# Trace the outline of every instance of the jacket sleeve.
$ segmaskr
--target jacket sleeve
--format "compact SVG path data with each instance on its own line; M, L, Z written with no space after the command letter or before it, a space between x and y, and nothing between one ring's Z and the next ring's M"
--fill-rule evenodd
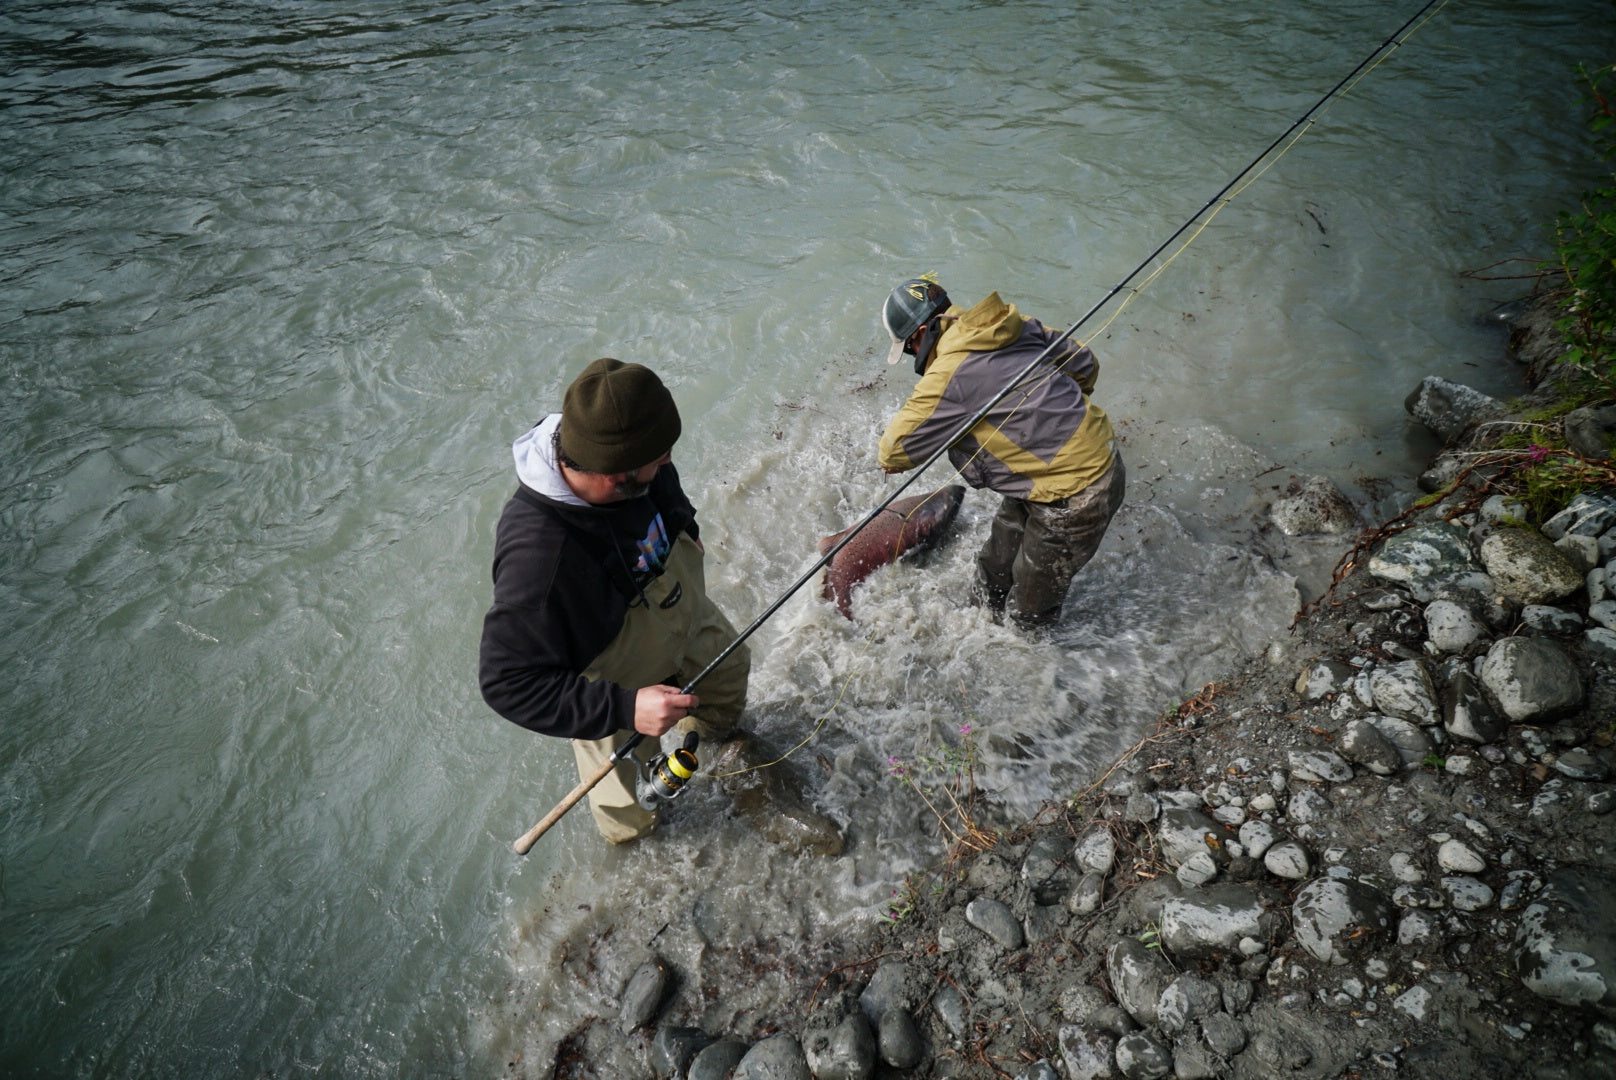
M910 397L888 425L880 440L878 452L880 466L890 471L906 471L913 468L943 446L967 414L945 400L948 383L946 376L932 371L921 377Z
M494 711L516 724L542 734L573 739L596 740L633 726L635 691L604 680L586 681L572 661L551 646L555 639L553 621L545 610L513 609L496 603L485 616L479 659L479 681L484 700Z
M479 683L484 700L496 713L523 727L550 736L594 740L633 726L635 691L605 680L586 681L581 673L615 635L600 619L613 597L581 597L575 583L600 575L580 574L577 567L568 568L560 550L567 541L552 537L549 544L539 544L531 534L508 536L507 522L502 520L494 567L494 603L485 616L479 652ZM574 588L557 587L559 582L574 582Z

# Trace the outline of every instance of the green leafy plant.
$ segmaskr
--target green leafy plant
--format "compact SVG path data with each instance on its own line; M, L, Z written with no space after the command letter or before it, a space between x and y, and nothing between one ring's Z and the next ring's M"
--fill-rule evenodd
M1579 492L1594 488L1616 486L1616 468L1611 462L1589 460L1578 455L1565 446L1557 428L1523 423L1518 429L1502 437L1497 452L1488 456L1488 463L1503 466L1505 471L1496 483L1527 507L1535 520L1542 521L1565 506ZM1526 524L1510 520L1500 524Z
M901 888L892 890L893 899L882 913L883 917L894 923L902 923L914 914L920 901L919 888L911 876L905 875Z
M1552 514L1583 489L1616 484L1616 471L1609 462L1591 461L1571 451L1564 442L1562 420L1574 408L1616 397L1616 109L1611 96L1616 83L1616 63L1597 67L1578 65L1577 74L1589 110L1588 125L1593 152L1601 163L1601 182L1583 193L1574 209L1561 212L1553 223L1554 255L1540 267L1553 288L1550 296L1561 311L1554 324L1567 346L1560 365L1563 393L1549 408L1524 418L1498 445L1511 456L1512 485L1539 520Z
M1554 227L1555 258L1544 267L1563 295L1563 313L1555 323L1569 347L1562 361L1583 375L1593 393L1616 394L1616 171L1598 186L1584 193L1576 209L1559 213ZM1591 109L1589 125L1597 155L1606 163L1616 160L1616 111L1606 93L1616 79L1616 64L1596 68L1578 67Z

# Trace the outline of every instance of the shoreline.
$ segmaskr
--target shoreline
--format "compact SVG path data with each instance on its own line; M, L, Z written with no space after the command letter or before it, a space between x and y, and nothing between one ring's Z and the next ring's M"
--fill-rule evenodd
M1426 492L1446 492L1363 534L1339 563L1331 591L1301 611L1289 635L1175 708L1077 798L1000 835L967 818L951 824L983 842L908 889L889 920L855 942L803 943L794 986L745 1032L701 1030L701 993L759 978L764 959L712 950L684 977L653 952L624 985L599 987L618 1014L584 1019L537 1075L512 1062L512 1075L828 1080L833 1077L1196 1078L1287 1076L1575 1077L1616 1074L1616 855L1609 840L1616 798L1616 626L1616 600L1601 594L1606 564L1616 565L1616 491L1586 512L1523 528L1527 508L1488 493L1497 432L1513 420L1501 403L1429 378L1404 403L1447 447L1417 483ZM1516 315L1511 351L1539 381L1522 412L1553 398L1552 360L1562 349L1541 304ZM1286 511L1324 520L1340 513L1335 491L1308 490Z

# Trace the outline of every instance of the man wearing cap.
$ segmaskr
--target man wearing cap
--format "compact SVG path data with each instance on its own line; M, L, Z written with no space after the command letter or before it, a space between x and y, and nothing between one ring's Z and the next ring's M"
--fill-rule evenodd
M512 445L519 487L505 505L497 530L493 568L494 601L484 620L478 677L485 701L499 714L531 731L571 739L581 777L588 778L636 731L648 737L635 750L647 759L658 751L657 737L676 726L713 740L728 735L745 703L749 655L740 647L700 682L700 695L680 693L680 685L703 670L737 635L707 595L694 509L681 487L670 453L682 429L673 399L656 374L642 366L604 357L589 364L565 392L562 413L549 415ZM640 808L635 797L635 763L626 759L589 792L596 828L613 844L639 839L657 826L657 813Z
M1108 417L1090 398L1099 368L1092 351L1067 339L1060 344L948 452L949 459L970 486L995 490L1003 497L978 561L972 599L987 603L997 620L1007 608L1018 625L1032 628L1057 621L1069 583L1094 554L1124 497L1125 471ZM952 305L941 285L924 277L907 281L891 292L882 309L882 324L891 340L888 363L912 355L919 383L880 439L879 460L886 472L905 472L930 458L970 418L1061 336L992 294L968 310Z

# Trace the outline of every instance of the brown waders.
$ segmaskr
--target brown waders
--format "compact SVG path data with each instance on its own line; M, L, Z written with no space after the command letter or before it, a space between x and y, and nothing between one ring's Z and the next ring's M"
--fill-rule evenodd
M1093 484L1068 498L1054 503L1036 503L1008 496L1004 497L977 561L976 598L989 604L996 618L1009 607L1016 624L1027 628L1056 622L1071 581L1096 552L1111 520L1123 501L1126 472L1120 454L1114 453L1112 463Z
M736 636L732 625L706 594L702 551L690 537L680 535L668 555L665 572L645 587L646 604L636 603L627 610L622 631L582 674L587 680L606 679L630 689L659 684L680 686L701 672ZM592 814L602 837L615 844L642 838L656 827L658 815L639 806L635 797L636 759L649 760L659 752L659 740L648 737L588 794ZM750 662L746 646L739 647L693 689L701 703L696 713L678 725L681 731L696 730L704 742L713 746L731 732L745 704ZM572 741L581 779L593 775L633 733L620 730L607 739Z

